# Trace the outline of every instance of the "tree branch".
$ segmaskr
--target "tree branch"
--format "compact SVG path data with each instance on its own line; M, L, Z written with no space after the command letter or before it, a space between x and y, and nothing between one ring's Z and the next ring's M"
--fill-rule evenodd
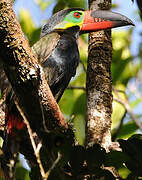
M119 97L120 98L114 98L114 100L121 104L125 107L126 111L128 112L132 119L136 124L141 131L142 131L142 123L140 123L138 119L136 117L132 111L130 106L127 102L123 100Z
M45 172L40 159L40 150L42 146L42 144L40 141L36 147L36 144L33 137L34 137L33 134L32 129L31 131L30 125L27 119L24 114L24 113L18 104L18 103L19 102L15 101L16 106L18 110L23 118L25 124L26 124L29 135L31 142L34 152L35 155L37 160L38 166L39 164L40 172L43 179L45 176Z
M119 124L119 125L115 131L112 137L112 141L115 141L122 127L124 120L124 119L126 116L127 111L125 111L125 112Z
M141 131L142 129L142 125L136 117L132 111L132 110L128 102L128 100L127 96L124 91L119 90L115 88L113 88L114 93L117 94L115 95L118 97L113 99L119 103L124 106L124 107L131 117L133 121L135 121L136 124ZM126 99L126 101L125 101L120 97L119 93L123 93L125 95Z
M58 153L58 157L57 158L53 163L51 167L46 173L44 178L45 180L48 179L49 176L51 172L56 166L60 160L62 156L61 155L59 151Z
M86 88L82 86L70 86L66 89L74 89L86 91Z
M42 67L38 63L37 59L34 55L26 39L25 38L20 26L16 18L12 8L12 0L0 0L0 34L1 38L0 45L0 56L2 60L4 65L4 69L13 89L14 90L19 101L18 103L21 108L25 114L25 115L29 122L32 129L38 133L44 130L43 121L43 117L42 113L44 112L44 114L46 121L46 125L49 130L53 130L62 127L67 128L67 123L66 123L57 103L56 102L52 94L45 78L44 73Z

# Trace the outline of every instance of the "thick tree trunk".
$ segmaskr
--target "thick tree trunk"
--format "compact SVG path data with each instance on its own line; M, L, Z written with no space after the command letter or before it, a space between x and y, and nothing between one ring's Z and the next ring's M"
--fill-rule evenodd
M111 125L112 102L112 89L111 66L112 52L111 31L109 30L105 30L107 31L102 31L90 33L89 40L89 53L88 57L87 78L87 85L86 83L87 91L87 120L86 145L89 146L94 145L92 144L98 143L107 150L109 146L111 143L111 131L110 133ZM111 0L89 0L89 9L94 10L102 9L103 10L110 9L111 5Z
M37 132L42 128L44 129L43 115L47 119L54 120L51 122L47 122L46 125L50 127L46 128L53 129L61 126L68 127L61 112L51 92L44 75L43 70L35 56L34 56L30 47L27 41L24 37L24 35L12 9L12 0L0 0L0 38L1 36L0 43L0 55L7 76L19 100L19 104L20 104L27 117L33 130Z
M32 145L27 142L28 139L26 129L25 129L23 137L18 135L18 143L14 138L12 139L11 137L9 145L7 142L7 138L4 139L3 147L4 153L0 163L2 162L5 176L8 179L13 179L14 174L13 172L15 167L16 161L10 161L15 155L19 150L24 149L26 145L29 149L29 155L32 159L33 155L37 153L36 157L38 164L37 162L37 167L41 165L38 158L40 154L37 150L39 146L37 148L34 141L35 133L32 133L32 131L36 132L38 137L37 139L40 139L40 143L37 145L41 145L39 149L40 151L41 146L46 147L46 142L51 141L48 139L47 141L45 134L51 131L55 133L59 131L63 133L68 126L60 110L58 105L55 100L48 85L42 68L38 62L37 58L34 55L25 37L17 20L14 12L12 8L12 0L0 0L0 59L4 65L4 69L9 81L16 95L15 105L16 103L19 111L22 116L28 123L26 123ZM50 159L44 161L48 162L50 168L56 159L56 158L52 157L50 152ZM19 148L15 150L16 153L11 150L13 148L12 143L17 145ZM20 144L25 137L26 141L22 144ZM61 177L62 177L62 173L56 173ZM11 139L16 141L15 143L11 142ZM40 167L40 172L43 178L42 172ZM33 153L33 147L34 149L34 154ZM8 156L7 151L10 155ZM42 145L40 144L42 140Z

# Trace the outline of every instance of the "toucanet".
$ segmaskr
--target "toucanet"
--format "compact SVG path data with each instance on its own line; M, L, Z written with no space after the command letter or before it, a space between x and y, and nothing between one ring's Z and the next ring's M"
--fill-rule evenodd
M48 83L55 98L58 102L63 94L69 83L71 79L76 73L76 69L79 63L78 36L84 33L86 33L113 28L123 26L129 25L133 25L132 21L126 17L120 14L108 11L101 10L95 11L85 11L79 8L71 8L69 9L61 10L52 16L43 27L41 31L41 36L39 41L33 45L32 49L37 57L39 62L42 66L44 70ZM5 109L6 117L5 121L6 123L6 129L3 146L3 150L9 159L13 152L13 143L17 143L17 133L19 138L19 133L25 126L21 116L16 108L13 100L15 96L11 89L10 94L8 92L6 103L6 111ZM0 85L2 90L10 86L3 72L1 72L1 80ZM39 125L43 122L39 122Z

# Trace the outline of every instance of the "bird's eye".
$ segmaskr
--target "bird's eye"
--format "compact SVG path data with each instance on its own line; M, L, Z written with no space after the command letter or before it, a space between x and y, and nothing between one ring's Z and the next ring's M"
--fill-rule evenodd
M81 14L78 12L76 12L73 14L75 18L80 18Z

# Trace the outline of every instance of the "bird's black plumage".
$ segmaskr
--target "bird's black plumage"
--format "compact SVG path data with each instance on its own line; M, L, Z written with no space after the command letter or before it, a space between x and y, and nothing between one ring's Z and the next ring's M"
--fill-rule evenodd
M40 61L43 68L49 85L54 96L57 101L59 101L65 89L68 85L70 81L70 80L76 73L76 69L78 65L79 61L79 54L77 40L77 31L76 34L71 32L73 31L63 32L57 33L48 34L45 36L55 36L52 38L56 39L57 43L56 43L52 46L54 47L49 54L46 47L42 49L41 47L37 48L38 44L37 42L33 47L33 51L35 51L37 56ZM46 46L41 38L40 42L39 40L39 46ZM47 37L43 37L44 39L49 38ZM53 43L52 41L50 47Z
M61 22L68 13L74 10L84 10L80 8L72 8L60 11L54 15L48 20L47 24L44 25L41 31L41 36L40 40L33 45L32 49L35 54L37 57L39 62L43 68L44 71L49 85L54 96L57 101L59 101L65 89L68 85L70 81L71 78L75 75L77 66L79 62L79 56L78 45L77 41L79 34L79 27L77 26L72 27L61 31L57 30L58 31L54 30L54 26ZM5 74L2 68L0 66L0 72L2 75L0 81L0 86L2 91L8 87L12 88L11 87Z

